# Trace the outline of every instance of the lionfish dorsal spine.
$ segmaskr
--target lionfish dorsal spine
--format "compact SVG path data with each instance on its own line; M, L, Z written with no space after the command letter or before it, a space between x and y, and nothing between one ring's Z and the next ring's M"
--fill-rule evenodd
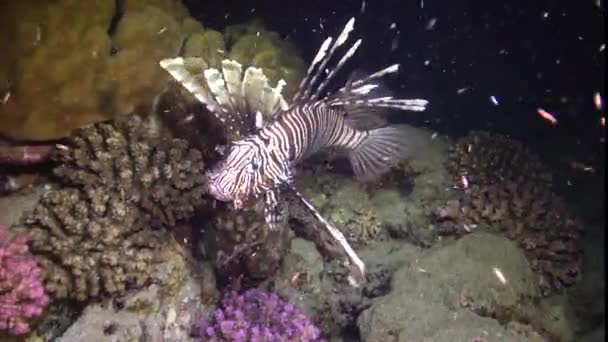
M232 60L222 60L222 72L228 94L234 109L240 113L244 108L243 96L242 93L241 84L243 69L241 64L236 61Z
M226 59L221 62L221 70L213 68L208 68L208 64L201 58L195 57L162 59L159 64L164 69L199 101L205 105L226 128L238 138L253 133L261 127L256 117L257 113L261 113L264 119L271 118L280 110L286 110L288 106L281 93L286 81L280 80L274 88L268 84L268 79L260 68L249 66L243 72L243 66L236 61Z
M303 97L306 100L310 99L310 100L314 101L315 95L309 98L311 92L320 75L327 72L325 68L328 62L330 61L338 47L342 46L346 41L350 33L354 28L354 18L351 18L347 23L339 36L335 41L333 45L329 48L329 52L323 56L322 60L310 82L310 86L306 88ZM337 68L338 70L355 51L351 51L349 57L344 56L341 62L335 67L329 73L324 82L320 85L315 94L319 93L322 89L335 74ZM359 46L360 42L355 45ZM352 46L349 51L353 50Z
M310 65L305 76L300 83L297 91L292 99L292 103L295 103L301 99L309 86L309 81L312 75L313 71L317 70L316 65L323 60L328 48L332 41L332 37L328 37L322 44Z
M326 65L332 57L337 48L345 43L350 33L354 28L354 23L355 19L353 16L347 23L341 33L331 46L330 45L332 41L332 37L328 37L324 42L318 51L309 68L305 77L301 83L298 91L293 99L294 104L297 100L308 101L310 94L313 89L315 84L324 71Z
M330 81L334 78L337 73L348 60L354 55L356 51L359 47L362 41L361 39L358 39L345 54L338 63L329 73L323 82L319 86L315 93L312 95L311 100L313 101L317 99L325 88L326 88Z
M238 112L238 110L234 104L228 91L226 87L226 82L224 81L224 77L223 73L213 67L204 71L204 76L207 82L208 87L210 91L216 102L220 105L220 109L224 112Z
M221 106L214 99L208 89L206 81L201 73L206 69L207 65L205 61L201 58L188 58L178 57L176 58L172 58L164 59L159 62L160 66L164 69L179 83L194 96L197 100L205 105L209 111L216 113L221 110ZM196 72L193 72L186 66L195 67L200 74Z

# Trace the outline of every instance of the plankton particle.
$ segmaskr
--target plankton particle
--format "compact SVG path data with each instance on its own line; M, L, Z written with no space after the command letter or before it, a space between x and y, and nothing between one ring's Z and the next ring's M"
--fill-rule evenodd
M598 111L602 110L603 104L603 100L600 93L598 92L596 92L593 97L593 102L595 106L595 107Z
M496 267L493 267L493 271L496 276L500 282L501 282L504 286L507 282L506 278L500 269Z

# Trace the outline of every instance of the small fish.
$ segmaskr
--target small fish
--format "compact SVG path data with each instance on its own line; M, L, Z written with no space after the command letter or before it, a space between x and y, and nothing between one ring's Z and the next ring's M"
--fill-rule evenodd
M603 127L605 127L605 117L601 117L599 123L600 121L600 125Z
M229 121L241 129L223 159L207 172L208 191L217 200L231 202L236 210L241 209L249 200L263 196L265 203L265 218L271 229L276 229L285 218L283 193L287 191L295 195L311 214L317 218L348 255L356 279L365 279L365 266L352 249L341 232L321 216L317 209L296 190L293 181L295 166L309 156L325 148L337 147L346 151L355 175L359 180L367 180L379 177L414 152L408 126L389 126L377 113L377 109L395 109L419 112L425 110L428 101L421 99L398 99L373 91L380 89L379 79L387 75L396 73L400 66L396 64L385 68L370 75L352 79L335 92L326 95L325 89L341 68L355 53L361 43L361 38L352 44L334 66L327 66L335 51L344 44L353 28L355 19L351 18L337 38L328 37L319 49L289 106L279 95L284 84L279 83L276 89L264 84L261 88L263 95L249 98L245 101L236 97L234 89L239 89L243 86L262 84L268 81L253 82L254 77L264 79L260 69L248 68L244 73L244 79L240 81L241 67L237 62L225 60L222 64L223 73L215 69L204 69L206 85L200 85L201 79L189 71L183 58L161 60L160 64L165 69L223 122ZM252 116L259 110L247 106L260 103L270 93L272 100L267 104L261 104L261 115ZM264 122L259 119L270 117L270 121ZM246 107L234 106L242 102Z
M538 114L544 119L550 122L551 124L555 125L559 122L557 120L552 114L541 108L538 108L537 111Z
M601 111L603 107L603 100L601 94L598 92L596 92L593 97L593 101L595 108L599 111Z
M490 101L496 106L500 105L499 104L498 98L496 96L492 95L491 97L490 95Z

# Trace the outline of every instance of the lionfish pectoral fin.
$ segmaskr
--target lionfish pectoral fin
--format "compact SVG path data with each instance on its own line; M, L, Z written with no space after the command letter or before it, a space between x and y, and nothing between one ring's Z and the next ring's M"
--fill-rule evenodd
M360 180L365 181L371 180L387 172L402 161L411 158L419 148L421 141L420 134L416 134L412 126L404 125L394 125L375 129L368 132L368 135L362 143L356 148L347 154L356 177Z
M286 224L287 220L287 216L285 204L281 200L281 195L280 190L276 189L269 191L265 193L264 213L265 220L270 229L274 231L278 230Z
M327 230L329 233L337 242L342 248L348 257L351 263L351 267L349 267L352 277L359 283L365 282L366 268L364 262L359 257L349 244L343 234L339 230L326 220L322 216L317 209L292 186L291 190L295 195L304 205L307 210L315 216Z

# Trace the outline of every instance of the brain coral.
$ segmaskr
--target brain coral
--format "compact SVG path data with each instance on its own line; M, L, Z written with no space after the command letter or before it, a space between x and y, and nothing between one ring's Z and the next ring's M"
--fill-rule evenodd
M25 217L18 229L28 235L31 250L41 264L47 291L55 298L68 297L83 300L88 298L121 293L129 288L143 285L150 277L150 271L163 240L167 239L166 228L173 227L178 220L191 218L196 206L201 204L204 190L203 167L200 152L190 148L183 140L161 137L154 133L153 126L136 115L126 120L111 124L98 124L84 129L65 146L59 149L53 158L61 163L54 171L62 187L46 193L30 215Z

